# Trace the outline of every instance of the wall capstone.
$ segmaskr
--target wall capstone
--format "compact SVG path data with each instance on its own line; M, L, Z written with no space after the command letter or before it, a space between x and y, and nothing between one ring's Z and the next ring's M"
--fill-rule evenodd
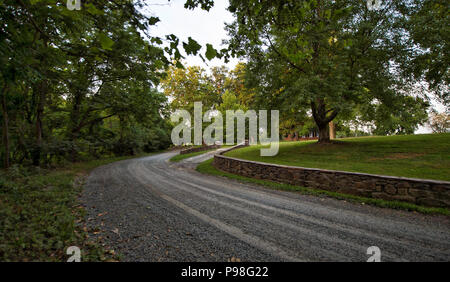
M181 150L180 153L181 154L185 154L197 152L204 151L212 149L216 149L221 147L221 145L210 145L208 146L194 147Z

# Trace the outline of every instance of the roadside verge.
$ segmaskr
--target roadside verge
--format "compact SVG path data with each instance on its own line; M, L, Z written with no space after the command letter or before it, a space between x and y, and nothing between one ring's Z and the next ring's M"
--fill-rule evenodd
M349 194L336 191L331 191L317 188L313 188L296 185L265 179L261 179L244 176L219 169L213 164L217 156L223 157L222 154L228 151L242 147L244 145L239 145L215 155L214 159L207 160L201 163L197 166L196 170L201 173L233 179L242 182L258 184L272 189L289 191L294 192L299 192L303 194L322 196L326 196L338 199L345 200L362 204L367 204L380 207L414 211L426 214L437 214L450 215L450 210L445 207L429 207L422 205L396 200L389 200Z

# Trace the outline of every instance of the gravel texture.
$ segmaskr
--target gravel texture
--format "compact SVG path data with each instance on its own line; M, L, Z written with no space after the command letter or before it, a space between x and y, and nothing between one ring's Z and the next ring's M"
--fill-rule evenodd
M87 220L90 227L101 231L94 236L102 236L108 245L121 255L122 261L227 261L231 260L250 261L365 261L369 258L367 247L374 246L381 248L381 261L450 261L450 217L424 215L416 213L385 209L328 198L304 195L297 193L271 190L257 185L245 184L224 178L203 175L193 170L196 164L212 156L212 152L174 164L167 162L176 152L171 152L142 158L122 161L97 168L88 177L82 197L82 201L87 209Z

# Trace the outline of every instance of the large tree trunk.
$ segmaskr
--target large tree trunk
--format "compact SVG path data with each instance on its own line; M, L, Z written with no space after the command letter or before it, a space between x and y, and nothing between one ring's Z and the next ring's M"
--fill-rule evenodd
M319 127L319 137L318 142L321 143L328 143L330 142L330 138L328 124L322 125L324 124L318 125Z
M319 143L330 143L330 136L328 128L328 124L337 116L338 112L336 109L327 110L325 102L323 98L319 98L314 101L311 101L311 106L313 117L319 129Z
M35 148L32 154L33 165L38 166L40 165L41 155L42 155L43 137L43 125L42 118L43 120L45 102L47 91L47 81L43 80L33 87L34 95L37 95L37 102L36 119L35 123L36 135L36 141Z
M40 165L42 155L43 139L43 121L42 123L43 118L46 99L48 91L48 87L49 85L47 79L47 73L45 69L46 63L46 56L42 54L39 54L40 63L44 70L43 72L44 78L38 82L33 86L33 95L37 95L37 101L36 120L35 124L36 132L36 147L33 151L32 158L33 165L38 166ZM44 39L44 44L47 48L47 41L48 40Z
M7 110L6 99L6 93L7 87L5 86L2 91L2 98L1 103L2 105L1 110L2 108L3 124L3 141L5 150L4 165L5 168L9 168L10 164L10 159L9 161L10 154L9 133L9 119Z
M70 138L72 143L71 154L71 158L72 162L76 162L78 158L78 152L76 147L76 143L78 139L81 129L81 105L83 98L83 93L78 89L77 88L74 92L74 98L72 107L72 111L70 117L71 123Z
M40 101L38 106L36 118L36 144L37 148L34 160L33 159L34 165L39 166L42 152L42 147L43 143L42 139L43 133L42 127L43 109L43 100L42 102ZM43 99L42 98L42 94L40 98L39 100Z
M335 139L336 137L336 130L335 125L333 121L330 121L329 124L329 129L330 139Z

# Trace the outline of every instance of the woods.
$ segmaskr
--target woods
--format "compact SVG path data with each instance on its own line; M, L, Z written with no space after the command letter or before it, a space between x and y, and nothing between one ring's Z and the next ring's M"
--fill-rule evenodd
M4 167L16 164L48 165L65 161L74 161L94 157L133 154L140 151L150 151L166 148L169 144L169 127L165 120L167 99L155 88L169 63L162 48L143 38L149 27L155 23L155 19L145 17L139 10L141 3L137 1L84 1L81 11L69 11L62 1L41 1L4 1L0 2L1 27L0 32L1 72L0 83L1 87L3 143L2 158Z

